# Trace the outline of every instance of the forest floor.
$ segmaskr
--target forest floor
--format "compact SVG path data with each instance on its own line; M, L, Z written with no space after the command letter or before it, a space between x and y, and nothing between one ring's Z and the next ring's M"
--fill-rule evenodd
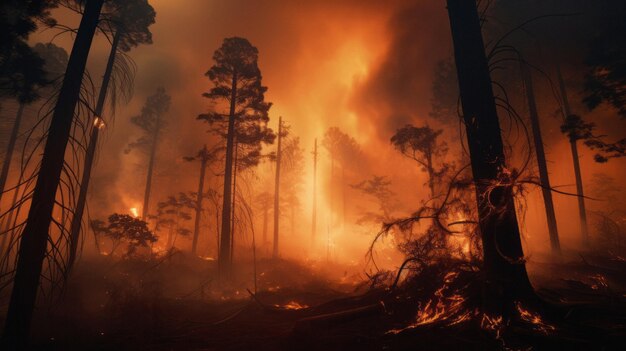
M256 293L249 269L235 272L240 281L218 284L214 277L215 262L192 258L180 253L156 260L115 261L105 258L83 260L68 283L63 298L55 300L54 307L38 310L33 327L34 349L43 350L559 350L626 350L626 262L622 258L588 257L555 263L538 257L528 267L539 295L552 306L549 311L538 312L528 306L516 305L519 313L506 321L478 313L481 294L476 271L452 261L433 265L397 288L372 287L367 279L356 274L350 267L288 261L259 260Z

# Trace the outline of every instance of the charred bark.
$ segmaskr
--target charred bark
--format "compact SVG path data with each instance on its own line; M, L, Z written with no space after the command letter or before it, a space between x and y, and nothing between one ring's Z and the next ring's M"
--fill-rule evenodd
M480 233L482 237L484 261L483 268L486 281L485 308L493 312L500 313L514 310L513 300L527 299L534 295L525 267L522 247L511 186L506 184L506 170L502 139L480 25L480 21L475 1L461 0L447 0L453 40L455 57L464 119L466 128L477 201Z
M84 11L69 60L66 73L52 117L40 167L26 224L21 237L19 253L13 287L8 309L2 343L5 350L26 349L28 342L31 323L43 261L45 256L55 199L63 167L65 151L69 138L75 110L79 97L82 80L92 41L104 0L87 0Z

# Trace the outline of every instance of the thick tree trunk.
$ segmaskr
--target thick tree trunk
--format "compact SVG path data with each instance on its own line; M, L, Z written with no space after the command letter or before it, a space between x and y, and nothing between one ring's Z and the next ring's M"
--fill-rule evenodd
M580 226L581 226L581 237L583 246L587 247L589 243L587 218L586 215L586 210L583 187L581 170L579 161L579 157L576 138L570 138L570 146L572 155L575 177L578 202ZM562 98L564 113L566 118L572 114L564 81L559 67L557 71Z
M94 115L94 121L92 126L90 140L86 151L83 171L78 198L75 211L70 230L70 250L68 266L71 270L75 261L79 241L83 215L86 204L87 195L97 146L100 128L104 127L104 123L102 115L107 94L109 82L111 77L118 45L120 38L120 31L115 34L104 75Z
M317 214L317 194L316 185L317 163L317 154L318 156L317 147L317 137L314 142L313 161L313 190L312 213L312 226L311 241L314 246L316 234Z
M235 71L233 75L231 90L230 109L228 129L226 155L224 177L224 184L221 226L221 237L218 262L219 269L223 273L227 273L230 269L230 235L232 195L232 181L233 159L233 152L235 128L235 112L237 93L237 72Z
M78 101L85 66L104 0L87 0L85 8L69 60L66 73L53 114L37 180L35 187L26 225L22 233L14 283L8 309L5 328L2 342L4 350L21 350L27 347L30 332L30 328L43 262L45 256L55 199L63 166L65 152L71 129L76 105Z
M461 0L447 0L453 39L455 56L463 113L465 121L478 207L479 225L482 237L484 260L483 265L486 281L486 309L492 312L501 313L514 310L513 301L533 297L534 293L526 272L520 236L511 186L496 185L506 176L506 170L502 139L484 47L477 8L475 1Z
M533 85L532 76L527 65L522 64L522 73L526 90L527 99L535 149L536 158L537 160L540 180L544 202L552 252L555 253L560 253L560 245L557 225L548 172L547 164L541 132L539 119Z
M192 243L192 251L193 255L197 255L197 245L200 229L203 197L204 181L207 163L207 149L205 144L202 153L200 172L200 176L197 195L196 205L195 212L195 216L194 231Z
M21 123L23 112L25 105L24 103L20 103L9 139L6 152L5 157L0 175L0 203L5 190L5 186L7 180L11 162L19 131Z
M273 240L273 251L272 255L274 259L279 257L279 219L280 213L279 204L280 192L279 194L280 186L280 179L281 157L282 124L282 117L279 117L279 127L278 132L277 153L276 162L275 181L274 204L274 217Z
M148 166L146 184L144 196L143 208L142 213L142 219L146 222L149 214L149 206L150 202L151 188L154 166L156 155L156 151L158 142L160 127L160 120L161 116L157 116L156 124L152 140Z

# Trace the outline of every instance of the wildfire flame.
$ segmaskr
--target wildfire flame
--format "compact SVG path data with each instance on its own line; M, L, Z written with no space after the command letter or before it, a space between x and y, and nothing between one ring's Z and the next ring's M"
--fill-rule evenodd
M548 334L556 330L554 326L549 324L545 322L539 314L528 310L523 307L520 302L515 302L516 307L521 319L528 323L533 325L534 329L544 334Z
M133 217L138 218L139 216L138 209L136 207L132 207L131 209L130 207L130 212Z
M277 304L273 306L283 309L290 310L298 310L308 308L309 306L305 304L300 304L299 302L295 301L291 300L293 301L289 301L287 304L281 305L279 305Z
M451 271L444 276L444 284L434 293L435 297L428 301L422 308L421 304L416 316L415 322L404 328L400 329L395 329L388 331L388 333L397 334L405 330L411 329L423 325L431 324L437 322L443 322L449 326L461 323L470 319L473 312L464 309L465 298L458 291L454 291L452 294L448 294L449 284L453 282L458 276L458 272Z

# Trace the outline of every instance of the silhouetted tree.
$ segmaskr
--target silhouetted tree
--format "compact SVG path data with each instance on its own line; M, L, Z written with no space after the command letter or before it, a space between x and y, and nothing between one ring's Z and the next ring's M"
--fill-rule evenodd
M588 227L583 185L578 150L578 140L588 139L592 136L593 124L584 122L581 117L573 114L571 110L564 80L561 73L560 68L557 71L562 103L564 119L564 123L561 127L561 131L568 136L573 163L576 183L576 191L578 202L580 224L581 228L582 244L588 246Z
M74 117L74 111L78 101L85 66L104 0L87 0L71 54L69 59L68 66L53 113L39 171L39 175L35 186L26 224L22 232L14 282L2 342L6 349L25 349L28 341L33 310L48 239L48 234L64 161L64 156Z
M142 220L126 214L119 214L115 213L108 217L108 226L102 220L95 220L91 221L91 227L97 235L109 238L112 243L111 250L108 256L112 256L115 252L122 244L126 244L126 248L125 257L130 257L134 255L139 247L147 248L152 243L157 242L157 236L150 231L146 222Z
M287 136L288 129L283 129L282 117L279 118L278 137L276 156L275 178L274 203L273 239L273 245L272 258L278 258L279 254L279 238L280 216L280 188L282 156L282 139Z
M441 161L439 167L435 167L434 159L443 159L448 151L447 144L444 142L439 143L437 139L444 130L434 130L427 125L423 127L416 127L410 124L398 130L394 136L392 136L391 141L395 148L405 156L412 159L417 162L428 175L428 186L430 190L430 195L433 199L436 194L435 183L447 172L450 167L448 163Z
M274 197L271 193L266 191L257 195L256 200L258 208L262 211L263 215L263 229L262 240L263 238L262 247L268 247L269 243L267 236L268 230L269 217L269 213L273 203Z
M146 219L149 212L149 205L153 173L157 149L161 131L168 125L165 119L165 114L169 109L171 102L170 96L166 93L164 88L161 87L157 89L156 93L148 97L140 114L131 118L131 122L143 130L144 135L129 145L127 152L134 148L139 148L144 151L148 151L149 156L142 214L142 218Z
M148 27L154 23L155 12L146 0L133 0L129 1L107 3L105 7L106 11L101 21L106 21L109 28L113 35L113 41L111 45L111 49L100 88L100 92L94 113L94 120L89 137L85 158L78 197L70 230L70 238L71 242L70 249L69 267L71 268L75 261L84 211L87 201L87 193L100 132L105 124L103 115L105 103L116 61L121 61L117 54L127 52L134 46L152 43L152 35ZM119 83L132 86L132 82L127 80ZM117 63L124 68L116 68L120 70L126 68L125 64Z
M535 153L537 161L541 187L545 208L551 246L552 251L556 253L560 253L560 244L555 212L546 159L541 131L539 117L534 92L532 77L531 73L527 65L522 64L521 68L524 81L525 90L528 105L534 144Z
M483 252L483 267L486 285L484 303L489 313L499 313L514 311L514 301L527 300L535 296L526 271L509 172L506 167L502 140L482 34L476 2L464 0L447 0L463 113L466 129L478 210L479 226L482 238Z
M368 222L377 224L388 223L392 220L392 213L395 207L394 199L395 193L390 190L391 185L391 181L384 176L377 176L375 175L370 178L351 186L365 195L373 198L377 203L378 207L378 211L365 211L357 221L357 224L362 224Z
M213 128L213 132L226 139L226 152L224 178L221 236L219 260L219 266L222 271L228 271L230 267L231 229L232 204L233 194L232 188L235 140L239 143L245 143L246 131L259 131L261 135L268 135L266 126L269 119L268 114L271 104L264 101L264 93L268 89L261 84L262 76L257 64L258 56L258 50L248 40L243 38L234 37L225 39L222 45L213 55L215 63L206 74L214 85L209 92L203 95L215 103L214 109L209 113L200 115L198 119L207 121ZM267 143L273 137L263 140L257 140L258 144ZM223 107L227 112L219 111Z
M218 148L212 148L210 151L205 145L194 157L185 157L185 161L193 161L198 160L200 163L200 172L198 186L198 190L195 197L195 218L192 245L192 252L195 256L197 253L197 245L200 229L201 214L203 209L202 207L202 203L205 196L199 194L204 194L204 185L206 169L209 163L216 161L217 157L216 153L221 150Z
M156 221L156 232L163 227L168 227L168 239L165 247L167 251L173 248L178 235L187 236L192 232L180 226L181 222L179 221L186 221L192 218L189 212L185 211L185 209L192 210L196 205L196 201L185 193L179 193L178 196L168 196L167 200L157 203L157 214L149 217L154 217Z
M38 28L38 22L50 27L57 23L51 16L50 10L57 8L58 0L5 0L0 3L0 97L14 97L21 101L25 96L35 96L37 87L46 83L43 74L44 60L27 43L30 34Z
M84 209L86 205L87 194L100 131L105 125L103 114L109 86L118 60L117 71L128 69L125 61L118 56L118 52L123 53L128 52L131 48L140 44L152 44L151 33L148 28L154 22L155 12L146 0L132 0L130 1L122 1L108 2L105 7L105 11L100 22L101 26L105 25L113 35L113 39L98 98L94 112L94 119L85 156L78 198L76 204L70 230L70 244L69 267L71 268L75 260L80 234ZM120 85L132 86L132 77L129 77L129 72L123 72L117 75L128 78L116 84ZM116 101L115 94L112 101Z
M295 218L296 214L301 208L300 196L304 180L304 151L300 145L300 141L299 137L291 136L284 139L281 158L282 160L282 166L281 187L282 191L281 202L281 213L289 213L289 217L291 229L291 234L295 235ZM282 211L282 208L288 209L288 211Z
M359 146L355 139L346 134L336 127L331 127L326 131L322 140L322 144L329 154L331 158L331 181L335 180L335 165L338 161L341 166L341 182L342 206L342 224L345 225L346 213L346 201L345 190L347 186L346 173L345 175L346 168L352 167L358 164L361 156L361 151ZM335 212L333 197L331 195L331 210Z

